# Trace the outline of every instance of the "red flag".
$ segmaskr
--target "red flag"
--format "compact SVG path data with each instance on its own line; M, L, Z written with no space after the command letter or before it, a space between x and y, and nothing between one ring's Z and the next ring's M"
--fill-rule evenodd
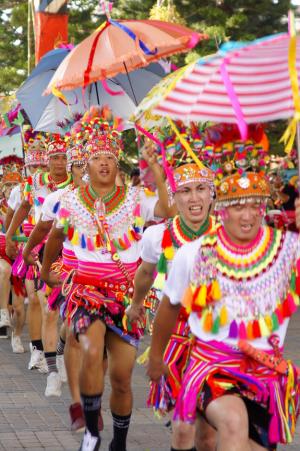
M37 64L43 55L54 48L58 42L68 42L68 23L67 4L67 0L37 0L35 3L35 59Z

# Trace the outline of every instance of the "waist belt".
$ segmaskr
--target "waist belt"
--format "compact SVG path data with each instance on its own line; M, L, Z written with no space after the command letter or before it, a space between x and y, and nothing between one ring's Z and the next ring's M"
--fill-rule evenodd
M99 288L104 288L112 291L121 292L125 293L129 288L128 284L124 283L116 283L106 280L97 279L94 277L80 274L76 273L73 278L73 283L81 284L86 285L90 285Z

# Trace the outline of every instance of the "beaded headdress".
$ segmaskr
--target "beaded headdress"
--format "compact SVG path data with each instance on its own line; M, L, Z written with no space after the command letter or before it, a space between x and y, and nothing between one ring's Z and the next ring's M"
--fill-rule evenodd
M86 143L84 147L85 157L88 161L93 155L103 153L113 155L117 161L123 148L121 132L123 128L122 120L117 117L113 117L111 110L107 107L98 108L94 106L83 116L81 121L82 129L82 135L86 138Z
M8 183L12 183L17 184L22 182L22 169L24 165L23 159L20 158L15 156L9 156L11 157L6 157L0 160L0 167L2 175L1 177L0 186L2 186Z
M25 163L25 167L30 166L47 166L46 156L45 139L43 135L39 132L35 132L30 128L24 132L24 141Z
M49 134L46 139L46 145L47 159L55 155L62 154L66 154L67 148L67 143L66 139L62 136L58 134Z
M270 195L270 188L266 173L270 159L268 153L268 142L261 126L250 129L250 136L249 140L243 142L236 138L236 129L231 126L222 125L216 127L218 140L212 133L213 127L207 132L211 134L211 144L206 145L202 150L205 155L205 159L210 162L210 165L216 176L215 180L216 190L216 210L239 203L244 203L254 198L258 200L266 200ZM233 138L229 143L230 133Z
M205 167L200 168L197 164L193 163L188 163L178 167L174 171L174 178L176 186L176 189L189 183L193 182L197 182L208 183L212 188L214 184L214 173L209 169Z

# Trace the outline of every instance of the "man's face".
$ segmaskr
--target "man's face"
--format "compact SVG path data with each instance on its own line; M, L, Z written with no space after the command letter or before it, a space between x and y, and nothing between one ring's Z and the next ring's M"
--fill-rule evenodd
M85 168L82 164L80 165L76 165L76 163L73 163L72 166L72 175L75 185L79 185L82 180L82 176L83 177L85 172Z
M264 206L261 202L253 200L244 204L239 204L227 207L224 212L223 225L229 237L237 244L245 245L255 239L262 224Z
M174 198L179 213L183 218L187 225L192 226L200 226L204 221L207 218L212 201L210 188L207 183L192 182L180 187L179 187L175 194Z
M117 171L117 166L116 159L111 154L97 154L91 157L88 163L88 173L90 177L90 180L92 184L94 183L101 184L104 186L110 186L114 184L116 179Z
M65 154L56 154L58 155L54 155L49 158L49 163L48 163L50 174L55 177L60 177L66 175L66 170L67 158Z
M10 183L5 183L2 188L2 190L4 197L8 200L9 197L12 190L16 185L16 183L8 182Z

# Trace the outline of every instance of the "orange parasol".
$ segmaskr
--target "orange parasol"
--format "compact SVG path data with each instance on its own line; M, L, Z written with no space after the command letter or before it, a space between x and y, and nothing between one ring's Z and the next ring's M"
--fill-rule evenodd
M161 58L182 52L187 52L197 44L200 39L206 39L206 35L195 32L181 25L155 20L114 20L109 19L70 52L57 69L46 90L46 94L51 93L53 87L60 90L70 90L81 86L85 87L92 82L112 77L120 73L126 73L145 66Z

